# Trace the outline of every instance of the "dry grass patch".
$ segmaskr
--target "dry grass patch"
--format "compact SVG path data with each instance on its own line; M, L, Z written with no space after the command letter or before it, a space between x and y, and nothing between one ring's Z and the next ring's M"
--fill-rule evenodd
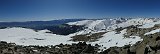
M72 38L71 41L76 41L74 42L79 41L91 42L98 41L96 40L100 38L104 36L101 36L107 32L98 32L100 33L89 34L81 35L77 35L70 38Z

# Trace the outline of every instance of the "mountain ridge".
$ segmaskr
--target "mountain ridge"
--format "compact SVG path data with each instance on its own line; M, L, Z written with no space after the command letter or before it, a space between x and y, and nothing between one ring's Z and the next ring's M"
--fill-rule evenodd
M62 28L65 28L67 25L69 28L73 28L78 29L72 26L81 26L82 29L68 34L69 35L61 35L53 33L51 33L51 31L46 29L44 30L40 30L36 31L32 29L19 27L15 27L0 29L0 34L3 34L0 36L2 41L13 42L19 45L57 45L61 43L68 44L76 43L81 42L85 42L88 44L94 45L97 44L100 46L99 49L100 52L115 53L120 52L118 53L122 53L122 51L121 50L114 50L116 49L121 49L125 51L128 50L132 49L131 51L135 53L141 54L141 53L143 54L144 52L145 47L155 47L155 45L159 44L159 39L157 33L159 33L160 25L160 20L158 19L143 18L129 19L122 19L122 18L117 20L115 19L106 19L88 20L82 20L73 22L65 23L65 26L61 25L58 30L61 29L62 29L61 32L66 32L72 31L72 29L70 30L66 31ZM124 49L123 47L126 47L126 45L130 47ZM157 51L160 48L156 48ZM111 50L113 50L117 51L115 52ZM151 26L146 26L146 25L150 25ZM142 46L141 48L139 47ZM155 42L152 42L153 41ZM135 48L137 49L134 49ZM135 51L132 51L133 50ZM137 51L138 50L140 51Z

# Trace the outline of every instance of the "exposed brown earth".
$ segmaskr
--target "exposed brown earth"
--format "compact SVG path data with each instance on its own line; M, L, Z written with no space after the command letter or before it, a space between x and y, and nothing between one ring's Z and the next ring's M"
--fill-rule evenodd
M71 41L79 41L92 42L97 41L99 40L96 40L100 38L104 36L101 36L107 32L100 32L98 33L91 34L79 35L71 37L72 38Z

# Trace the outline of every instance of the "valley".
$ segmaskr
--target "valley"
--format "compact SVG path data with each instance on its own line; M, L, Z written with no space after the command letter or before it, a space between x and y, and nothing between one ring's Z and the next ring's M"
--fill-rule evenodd
M84 50L83 47L80 51L76 51L75 53L82 52L82 54L132 54L138 54L151 53L155 54L159 52L159 32L160 27L159 25L160 19L156 18L137 18L129 19L117 18L115 19L89 19L77 20L65 23L53 25L40 25L40 29L38 28L39 26L35 26L35 27L30 25L25 27L16 25L7 27L1 25L0 34L0 40L2 41L6 41L5 45L6 44L11 43L15 43L14 47L20 45L20 47L24 46L28 48L28 47L33 46L35 47L40 46L44 47L47 49L51 50L52 49L48 48L50 46L54 46L64 44L68 44L62 46L68 46L66 53L71 54L75 51L70 49L73 45L74 44L82 42L85 42L85 47L88 45L92 46L93 48L96 47L93 51L94 51L94 53L88 52L90 53L87 53L82 50ZM36 48L37 51L42 50ZM56 53L54 52L50 53L47 54L49 54ZM46 45L48 47L47 48L45 47ZM146 48L150 48L151 49L146 49ZM64 52L65 51L61 52L63 54ZM63 50L58 49L61 51ZM4 24L6 23L4 22L3 22ZM73 48L76 49L78 48ZM37 53L39 52L34 52Z

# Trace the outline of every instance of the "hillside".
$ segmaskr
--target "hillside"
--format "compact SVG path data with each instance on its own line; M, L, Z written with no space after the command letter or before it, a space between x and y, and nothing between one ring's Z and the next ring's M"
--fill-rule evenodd
M97 54L145 54L149 53L154 54L158 54L160 49L159 44L160 44L159 40L160 40L159 34L160 30L160 20L157 18L138 18L128 19L119 18L115 19L94 19L78 20L78 21L63 23L69 26L71 28L75 28L73 31L76 30L76 31L74 32L68 33L68 35L61 35L54 33L53 32L53 31L47 29L43 30L35 30L31 28L16 27L4 28L0 29L0 39L1 41L5 41L17 44L18 45L22 45L26 46L33 45L45 46L50 45L54 45L52 46L58 45L62 43L65 44L69 44L81 42L86 42L86 44L91 44L92 46L96 45L100 46L96 49L99 49L94 53ZM69 31L64 30L62 25L62 28L60 28L57 30L64 32L72 31L73 30L71 29L66 29ZM77 28L71 26L83 26ZM75 29L79 29L81 30L77 30ZM69 48L68 50L70 50ZM91 52L90 54L92 54Z

